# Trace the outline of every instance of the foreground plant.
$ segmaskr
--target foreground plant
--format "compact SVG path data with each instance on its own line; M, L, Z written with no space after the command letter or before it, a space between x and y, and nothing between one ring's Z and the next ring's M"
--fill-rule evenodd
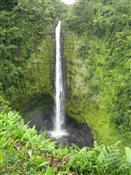
M85 147L81 149L74 145L75 146L68 147L56 146L55 142L48 139L44 133L38 134L35 128L29 128L24 122L19 114L12 112L7 113L3 112L0 115L0 174L7 175L35 175L37 174L42 175L44 174L49 175L53 175L57 174L62 175L66 174L70 174L96 175L129 175L129 167L131 164L130 156L131 152L130 148L126 148L126 155L121 153L118 147L118 142L114 145L110 146L98 145L97 144L91 149Z

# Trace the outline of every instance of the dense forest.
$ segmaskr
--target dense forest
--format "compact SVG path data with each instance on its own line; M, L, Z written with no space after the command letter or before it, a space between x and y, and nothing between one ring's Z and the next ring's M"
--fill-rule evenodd
M67 175L130 175L131 171L131 108L130 89L131 85L130 70L131 63L130 56L130 46L131 42L130 29L130 17L131 13L130 8L130 0L77 0L71 5L66 5L60 0L0 0L0 101L0 174L5 175ZM26 111L42 104L43 110L47 111L54 108L54 94L55 54L55 27L60 19L62 22L61 30L62 42L62 54L64 75L65 97L65 105L66 115L70 118L81 124L87 125L91 130L94 143L92 147L81 147L73 144L69 145L58 143L49 137L45 130L37 131L34 125L32 128L26 121Z
M69 60L69 64L68 68L71 73L71 81L68 83L71 84L71 99L69 99L68 104L69 108L66 108L72 116L76 117L81 120L84 120L91 123L99 132L101 137L106 141L111 142L107 138L107 132L104 137L103 129L109 131L109 138L111 135L111 140L113 139L111 134L116 131L113 128L112 124L115 124L115 126L123 136L124 138L130 135L131 128L130 105L130 87L131 83L129 74L130 68L130 26L129 28L130 22L129 20L130 16L130 6L129 8L130 1L119 1L78 1L74 6L70 14L66 20L66 24L67 28L66 32L69 32L65 41L65 57ZM75 47L74 48L70 48L69 44ZM130 139L126 138L128 144ZM104 122L104 126L100 125Z

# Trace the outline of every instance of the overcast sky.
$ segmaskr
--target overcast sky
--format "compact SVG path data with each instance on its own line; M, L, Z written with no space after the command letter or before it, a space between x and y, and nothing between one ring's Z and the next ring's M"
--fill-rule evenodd
M61 0L66 4L71 4L75 2L75 0Z

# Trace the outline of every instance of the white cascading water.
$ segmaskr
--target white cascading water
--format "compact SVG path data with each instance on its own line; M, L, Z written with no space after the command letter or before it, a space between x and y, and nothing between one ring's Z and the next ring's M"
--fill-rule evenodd
M64 128L65 117L64 104L65 97L63 85L62 67L61 56L61 40L60 42L61 34L60 36L61 30L61 21L59 21L56 27L55 36L56 34L56 67L55 83L55 116L54 125L54 129L51 133L51 136L57 139L58 139L65 135L69 135L68 134Z

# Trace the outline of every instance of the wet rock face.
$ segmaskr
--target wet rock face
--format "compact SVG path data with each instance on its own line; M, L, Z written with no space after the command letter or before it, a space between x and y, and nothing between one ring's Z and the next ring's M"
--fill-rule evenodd
M86 124L78 122L66 115L66 129L70 135L62 137L61 139L57 140L58 143L62 143L68 145L75 144L80 147L88 146L91 147L93 146L93 137L91 132L91 128L89 128ZM38 131L46 130L47 131L52 131L53 129L53 108L47 108L46 110L39 106L34 107L36 108L30 109L31 110L26 112L26 122L29 122L30 127L35 126Z
M33 108L28 111L26 111L25 116L25 121L28 122L30 127L36 126L35 127L37 131L48 130L50 129L51 131L53 128L53 124L52 120L53 112L52 108L47 108L45 109L40 106L36 106L38 107Z

